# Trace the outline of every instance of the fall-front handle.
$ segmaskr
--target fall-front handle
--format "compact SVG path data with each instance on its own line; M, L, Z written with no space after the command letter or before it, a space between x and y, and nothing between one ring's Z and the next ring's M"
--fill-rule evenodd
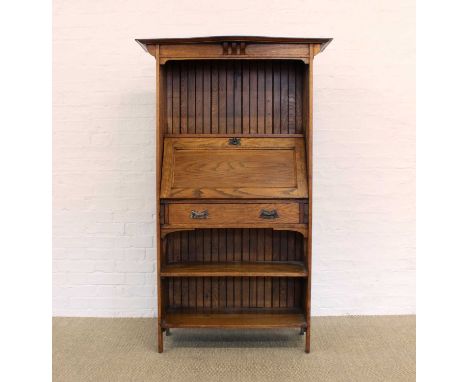
M270 210L262 209L260 213L259 217L263 219L275 219L279 218L279 216L276 209Z
M191 219L207 219L209 214L208 215L208 210L198 211L192 210L190 216Z

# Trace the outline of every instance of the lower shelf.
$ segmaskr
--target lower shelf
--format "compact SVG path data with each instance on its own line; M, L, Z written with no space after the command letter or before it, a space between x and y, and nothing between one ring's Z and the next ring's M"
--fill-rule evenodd
M245 262L239 262L237 263L197 263L175 264L166 265L161 270L161 277L224 277L228 276L237 277L307 277L307 270L302 262L257 262L253 263Z
M232 314L205 314L199 313L195 314L187 313L168 313L162 323L163 328L212 328L241 329L254 328L277 328L306 327L306 319L304 314L300 313L254 313Z

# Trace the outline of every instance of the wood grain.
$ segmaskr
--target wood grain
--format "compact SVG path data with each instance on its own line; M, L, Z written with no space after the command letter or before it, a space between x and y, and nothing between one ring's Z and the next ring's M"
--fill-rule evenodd
M173 264L164 266L160 273L162 277L228 277L226 276L236 277L307 277L307 272L303 263L295 262L260 262L256 263L246 262L231 263L189 263Z
M171 75L166 94L168 108L171 112L171 117L167 121L166 134L203 133L256 134L285 132L291 134L300 133L304 130L301 109L297 110L293 105L302 104L303 100L302 86L296 89L296 83L302 83L306 66L300 62L287 60L283 61L219 61L202 60L198 61L178 61L168 62L165 66ZM203 112L204 119L195 119L187 132L186 123L192 112L186 108L187 100L196 103ZM273 114L275 110L279 114L281 109L288 110L287 117L283 120L277 116L278 130L272 131ZM203 83L199 84L198 74L203 73ZM189 88L184 84L195 83L198 85ZM276 98L277 103L273 111L273 98ZM277 82L276 87L272 87L273 77ZM281 95L281 83L286 94Z
M168 313L163 322L163 327L168 328L223 328L238 329L259 328L304 327L306 323L304 315L300 313L285 313L281 314L263 313L231 314L201 314L179 313Z
M185 224L200 228L211 225L222 224L228 225L246 223L270 224L295 223L299 223L299 204L291 203L279 203L273 204L269 203L255 204L211 204L194 203L190 204L169 204L168 224L170 225L172 221L176 224L186 225ZM274 219L266 219L261 217L262 210L267 211L276 211L278 217ZM206 218L195 219L191 216L192 210L199 213L206 211Z
M155 39L138 41L156 58L157 107L156 174L156 228L158 311L158 352L163 350L162 331L171 327L250 328L299 327L306 330L305 351L310 352L312 220L312 92L312 64L314 58L332 39L304 39L226 36L188 39ZM275 219L260 219L260 210L276 211ZM191 211L207 211L205 218L193 220ZM229 144L230 138L240 138L240 145Z
M161 190L161 198L264 198L286 197L291 198L307 198L307 182L306 178L304 142L299 138L286 138L282 139L268 138L241 138L240 146L233 146L229 144L229 139L219 138L165 138L163 172Z

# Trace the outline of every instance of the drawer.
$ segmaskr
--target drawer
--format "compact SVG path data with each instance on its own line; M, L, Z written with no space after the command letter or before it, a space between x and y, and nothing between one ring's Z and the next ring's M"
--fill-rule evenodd
M165 224L174 225L196 225L197 227L204 226L215 226L219 225L230 226L238 224L256 224L260 225L283 224L295 224L300 223L300 207L299 203L258 203L233 204L228 203L218 204L191 203L187 204L169 204L168 209L168 218Z

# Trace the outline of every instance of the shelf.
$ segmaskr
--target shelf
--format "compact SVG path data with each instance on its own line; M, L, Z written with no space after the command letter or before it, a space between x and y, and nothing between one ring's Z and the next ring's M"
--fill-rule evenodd
M297 262L265 262L247 263L197 263L175 264L167 265L162 268L160 273L161 277L307 277L307 271L303 263Z
M259 328L306 327L306 320L304 313L283 313L279 314L269 313L253 313L231 314L208 314L168 313L163 321L163 327L172 328L223 328L234 329Z

